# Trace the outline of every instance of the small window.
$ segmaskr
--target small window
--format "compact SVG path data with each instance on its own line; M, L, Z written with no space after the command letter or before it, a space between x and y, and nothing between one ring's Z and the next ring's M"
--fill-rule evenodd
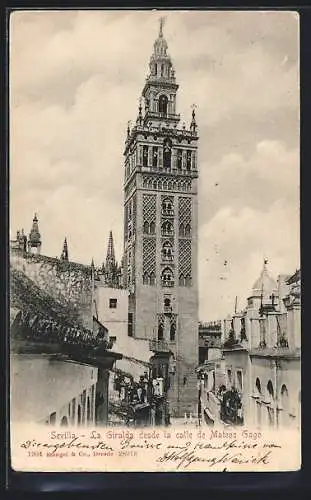
M177 326L173 323L172 322L170 329L170 341L175 341L176 327Z
M230 386L232 385L232 374L231 370L227 370L227 381L228 381L227 385Z
M171 303L171 302L169 298L165 298L164 301L164 306L166 307L170 307Z
M242 372L243 371L239 370L237 372L237 388L239 392L242 392L243 390L243 377Z
M161 323L159 323L158 328L158 340L163 340L164 336L164 325Z
M117 308L117 299L113 298L110 298L109 301L109 308Z

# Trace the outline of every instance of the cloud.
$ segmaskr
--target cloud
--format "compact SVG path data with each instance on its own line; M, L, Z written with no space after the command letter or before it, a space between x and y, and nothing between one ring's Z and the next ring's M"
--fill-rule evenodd
M253 285L261 270L264 258L269 258L269 270L276 280L278 274L294 272L299 262L299 231L297 221L299 216L298 208L294 209L284 201L277 201L265 212L247 207L235 210L227 206L223 207L210 222L202 226L200 230L200 247L199 251L200 273L200 317L206 316L214 319L225 317L227 313L233 312L234 297L238 295L240 307L244 307L246 299Z
M259 273L263 252L267 252L276 267L296 267L299 244L295 235L298 231L299 133L298 23L296 14L289 12L187 12L165 11L166 25L164 29L180 87L178 93L178 110L187 124L190 120L192 102L198 105L200 176L200 268L201 282L211 283L210 292L201 292L201 311L212 317L222 314L235 294L234 287L248 287ZM11 230L23 227L28 233L34 211L38 212L44 254L60 255L64 236L68 239L70 256L74 260L89 263L93 255L97 264L104 261L109 230L113 229L119 260L122 254L123 210L123 152L127 121L136 119L139 96L143 87L154 40L157 35L159 13L147 11L31 11L14 13L11 17L10 65L11 139L10 190ZM225 280L219 281L218 268L207 265L204 255L210 255L215 241L223 250L222 258L229 251L232 264L232 286L223 291ZM230 296L227 303L217 300L221 295Z

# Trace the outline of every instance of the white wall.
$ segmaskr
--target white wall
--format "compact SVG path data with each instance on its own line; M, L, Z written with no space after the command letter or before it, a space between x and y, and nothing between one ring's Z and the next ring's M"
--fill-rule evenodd
M126 356L147 362L149 362L150 358L153 354L149 349L149 340L139 339L128 336L128 290L111 288L103 286L97 286L95 293L98 316L99 321L109 329L109 336L116 336L116 341L113 347L113 351L118 352ZM141 368L137 368L137 364L132 364L126 360L121 360L117 362L117 368L128 371L135 377L138 370L141 375ZM117 308L109 308L109 299L117 299Z
M51 360L41 355L36 357L32 355L11 355L11 418L15 421L27 421L40 422L48 418L51 413L56 412L58 424L62 417L67 415L69 403L76 398L78 404L80 396L86 391L86 396L91 398L92 386L97 382L97 368L61 361Z

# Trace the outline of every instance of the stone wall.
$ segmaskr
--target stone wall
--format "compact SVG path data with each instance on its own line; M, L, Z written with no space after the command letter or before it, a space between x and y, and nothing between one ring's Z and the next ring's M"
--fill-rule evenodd
M76 310L80 321L85 328L92 329L92 284L91 267L71 262L64 261L46 256L29 254L18 251L12 250L10 257L10 263L12 268L22 271L39 286L43 290L65 306L69 306L74 310Z

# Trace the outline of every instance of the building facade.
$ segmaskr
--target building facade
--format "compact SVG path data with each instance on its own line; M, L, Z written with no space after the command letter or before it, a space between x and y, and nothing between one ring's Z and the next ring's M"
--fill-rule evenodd
M113 343L108 334L108 330L94 315L95 290L94 281L94 268L69 261L67 242L65 238L61 259L41 255L41 238L38 226L38 220L35 215L28 242L23 230L17 232L16 239L12 240L10 246L10 287L11 417L13 421L44 423L54 425L105 425L108 421L108 392L109 374L116 361L123 357L119 354L110 351Z
M198 302L197 235L198 226L197 187L198 172L197 153L198 136L194 108L189 129L184 125L180 128L180 116L177 112L176 100L178 88L172 61L167 52L167 44L164 38L161 23L159 35L154 44L154 50L149 63L150 72L143 87L136 124L128 130L125 146L124 207L124 254L123 263L124 285L129 291L129 323L132 337L149 339L156 358L160 359L159 363L164 369L169 378L169 357L174 362L175 370L171 372L168 397L172 416L183 416L186 411L196 411L196 380L195 371L198 361Z
M292 276L279 275L276 282L270 275L265 261L260 275L253 286L245 308L224 321L222 353L221 360L215 363L219 368L213 388L202 386L203 401L209 413L214 415L211 420L217 420L221 411L222 403L226 403L228 410L226 416L227 422L236 423L243 423L248 426L260 428L271 427L276 429L280 427L300 428L301 383L300 374L301 350L301 329L300 320L301 310L300 271L296 271Z

